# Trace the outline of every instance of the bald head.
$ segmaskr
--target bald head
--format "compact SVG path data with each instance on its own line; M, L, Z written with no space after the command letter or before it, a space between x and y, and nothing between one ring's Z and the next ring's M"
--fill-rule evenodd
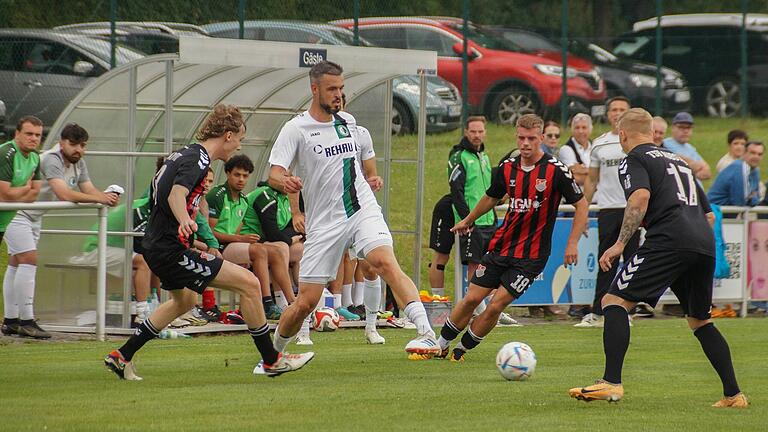
M628 153L637 145L648 143L653 143L653 117L645 110L641 108L632 108L624 113L619 119L617 124L620 140L625 152Z

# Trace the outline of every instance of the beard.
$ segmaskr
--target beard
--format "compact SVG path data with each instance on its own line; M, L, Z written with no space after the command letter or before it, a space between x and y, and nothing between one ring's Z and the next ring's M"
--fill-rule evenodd
M323 103L319 103L320 107L327 113L332 115L337 113L341 110L339 105L339 108L335 108L328 104Z
M67 161L73 164L74 164L78 163L81 159L81 156L77 155L68 155L63 153L64 156Z

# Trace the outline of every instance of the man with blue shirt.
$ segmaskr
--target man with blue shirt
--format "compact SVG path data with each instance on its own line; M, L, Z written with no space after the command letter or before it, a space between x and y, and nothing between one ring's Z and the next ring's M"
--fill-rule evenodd
M689 166L693 171L696 178L701 181L711 178L711 170L708 164L699 154L694 146L689 143L692 134L694 122L693 117L687 112L679 112L673 117L671 132L672 136L663 140L663 147L672 152L680 156Z
M756 206L760 200L759 188L760 184L760 175L759 168L764 152L764 144L758 141L751 141L746 144L743 157L733 162L720 172L708 192L708 197L712 203L720 205L749 206Z

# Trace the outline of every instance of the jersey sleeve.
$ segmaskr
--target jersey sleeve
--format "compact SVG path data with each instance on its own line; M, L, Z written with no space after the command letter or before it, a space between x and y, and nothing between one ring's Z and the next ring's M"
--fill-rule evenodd
M629 199L632 193L640 189L644 189L651 191L650 177L646 168L640 159L635 154L630 154L619 164L619 178L626 198Z
M40 166L41 172L43 176L46 180L57 179L64 179L65 175L64 171L64 167L60 159L52 155L48 155L48 156L41 158Z
M361 149L361 160L365 161L374 158L375 156L372 139L369 131L365 128L361 126L357 126L358 133L357 135L358 139L358 143Z
M559 150L557 158L566 166L569 167L578 163L575 156L573 149L567 145L563 145Z
M208 165L207 161L202 160L199 155L189 155L189 156L178 159L179 166L173 181L173 185L180 185L191 191L196 187L202 177L204 178L208 170Z
M207 217L215 218L219 218L220 212L223 206L224 202L223 203L224 194L219 192L223 189L217 187L212 190L206 195L206 200L209 206L209 213Z
M601 164L599 156L600 151L599 148L595 147L590 153L590 154L589 168L600 168Z
M711 206L708 197L701 186L700 182L696 181L696 188L699 199L700 204L705 214L712 212Z
M503 198L507 191L506 184L507 186L507 180L504 175L505 169L506 164L501 164L494 170L492 170L492 176L491 183L489 187L486 191L486 195L493 198L499 199Z
M13 165L14 157L10 154L12 147L10 144L0 147L0 181L12 182L14 175L14 169Z
M256 211L260 221L265 240L270 241L281 241L286 243L290 246L292 242L291 238L280 230L277 221L278 201L268 193L263 193L254 201L253 208Z
M583 198L583 192L580 186L576 182L569 168L559 161L553 162L557 169L557 188L567 204L573 204Z
M461 160L461 152L459 151L450 156L448 165L449 171L449 186L453 205L460 218L464 218L471 212L465 198L465 192L466 172Z
M34 172L32 176L32 180L42 180L41 166L39 157L38 155L37 165Z
M217 249L221 246L218 241L214 235L211 229L207 219L201 212L197 212L195 220L198 226L197 235L199 240L206 244L208 246Z
M303 139L301 132L291 123L287 123L281 130L274 144L269 157L269 164L280 166L288 170L293 162L295 158L300 144Z

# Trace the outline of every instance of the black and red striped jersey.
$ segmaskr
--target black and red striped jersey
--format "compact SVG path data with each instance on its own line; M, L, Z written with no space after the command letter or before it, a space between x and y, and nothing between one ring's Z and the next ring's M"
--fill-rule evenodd
M496 231L489 245L488 251L503 256L525 259L536 259L548 257L551 249L551 238L561 198L571 205L583 197L583 193L580 187L575 181L569 169L556 158L545 155L531 167L523 167L519 157L506 159L499 166L486 193L489 197L501 199L506 193L509 197L509 207L502 224Z
M157 249L183 250L190 246L190 239L180 236L178 232L179 224L170 207L168 200L173 185L181 185L190 191L186 198L186 211L194 219L201 198L204 190L204 182L210 166L210 157L204 147L199 144L192 144L171 154L154 176L151 186L151 213L143 240L142 245L146 250Z

